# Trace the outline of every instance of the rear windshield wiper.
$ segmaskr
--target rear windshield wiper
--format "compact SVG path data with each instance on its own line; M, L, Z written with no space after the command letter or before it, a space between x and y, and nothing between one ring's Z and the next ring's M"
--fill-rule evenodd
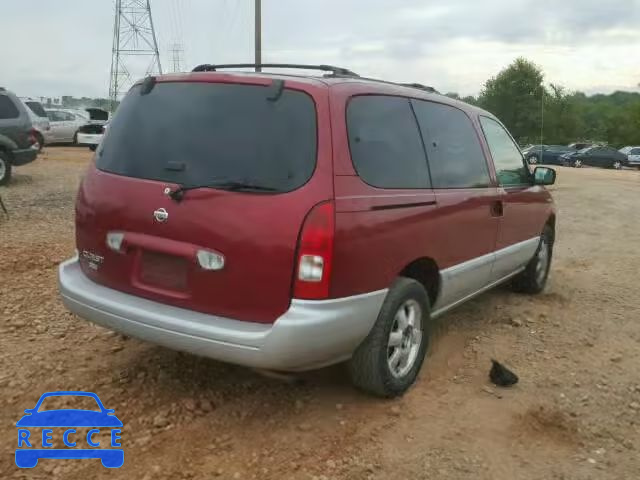
M194 185L182 185L167 194L174 201L179 202L183 199L185 192L192 190L203 188L214 188L232 191L261 192L277 192L278 189L268 186L249 182L229 180L225 180L221 181L213 181L206 183Z

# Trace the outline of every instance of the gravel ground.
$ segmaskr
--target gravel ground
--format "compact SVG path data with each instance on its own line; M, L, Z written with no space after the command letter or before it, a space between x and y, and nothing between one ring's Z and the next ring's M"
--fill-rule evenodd
M86 149L48 148L35 163L15 170L15 182L0 190L11 217L0 214L0 449L0 478L99 478L348 479L629 479L640 478L640 300L638 294L640 259L635 246L640 245L640 172L560 168L554 194L559 207L558 236L550 283L544 294L536 297L518 296L503 288L487 294L445 316L417 385L401 399L384 402L353 391L341 366L306 374L292 384L265 378L251 371L128 339L94 326L66 312L57 296L56 265L74 251L73 205L76 189L90 156ZM45 390L93 390L123 422L124 466L118 470L105 470L98 460L41 460L35 470L16 469L13 458L17 435L15 423ZM492 356L505 362L519 374L522 382L511 390L498 390L486 382Z

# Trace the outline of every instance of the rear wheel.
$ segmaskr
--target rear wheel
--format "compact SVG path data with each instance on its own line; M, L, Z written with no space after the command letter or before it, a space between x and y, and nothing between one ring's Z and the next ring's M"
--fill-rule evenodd
M74 134L72 142L74 146L77 146L78 144L78 132L74 133Z
M533 165L538 164L539 160L537 155L531 155L528 159L528 163L531 165Z
M537 294L543 291L546 285L550 268L552 258L554 231L548 224L545 227L541 236L539 245L534 256L527 265L524 271L519 274L513 279L512 284L513 290L520 293Z
M4 151L0 151L0 185L4 185L8 184L11 178L12 172L12 165L10 159L9 154Z
M582 166L582 161L579 159L575 159L573 162L573 167L577 168L581 168Z
M35 136L39 146L38 150L41 152L44 146L44 139L41 133L37 132L36 132Z
M428 329L430 314L429 298L425 288L417 281L407 278L399 278L390 289L379 313L377 320L368 336L356 350L349 364L349 371L354 385L365 392L378 396L390 398L401 395L414 383L422 365L429 343Z
M612 164L612 168L618 170L622 169L622 162L618 160L617 160Z

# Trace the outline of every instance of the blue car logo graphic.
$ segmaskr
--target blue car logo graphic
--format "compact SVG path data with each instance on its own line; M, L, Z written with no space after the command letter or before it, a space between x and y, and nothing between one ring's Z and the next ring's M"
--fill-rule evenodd
M40 458L75 459L100 459L104 467L111 468L118 468L122 466L124 461L124 453L121 447L120 438L122 423L114 414L114 410L105 408L96 393L77 391L47 392L41 396L34 408L25 410L26 415L21 418L16 424L18 431L18 447L15 452L15 461L17 466L21 468L34 468ZM44 400L49 397L66 397L88 397L93 398L99 407L99 411L79 409L62 409L39 411ZM59 449L53 447L52 438L53 432L52 428L65 428L62 438L65 446L70 448ZM100 428L110 428L110 448L99 448L103 442L97 441L95 437L100 433ZM77 434L75 428L86 428L91 427L86 436L86 443L89 448L75 448L77 444L82 444L83 438ZM43 427L41 436L35 434L30 428Z

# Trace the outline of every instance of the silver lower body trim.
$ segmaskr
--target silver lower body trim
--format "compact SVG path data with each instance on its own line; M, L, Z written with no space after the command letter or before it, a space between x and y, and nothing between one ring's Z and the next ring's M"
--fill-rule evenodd
M293 300L289 309L272 324L245 322L192 311L163 304L124 293L102 286L88 279L81 270L76 258L61 263L59 270L59 287L63 302L68 309L82 318L127 335L171 348L227 362L255 368L288 371L300 371L318 368L348 359L372 328L387 293L387 289L361 295L322 301Z
M521 267L521 268L502 278L489 284L477 291L453 303L435 310L434 311L431 316L432 318L436 318L453 309L458 306L487 291L492 289L497 286L507 281L511 278L523 271L526 267Z
M441 271L441 288L431 316L436 317L478 295L509 279L522 271L526 265L533 257L540 242L540 237L536 237L517 243L496 251L451 267Z

